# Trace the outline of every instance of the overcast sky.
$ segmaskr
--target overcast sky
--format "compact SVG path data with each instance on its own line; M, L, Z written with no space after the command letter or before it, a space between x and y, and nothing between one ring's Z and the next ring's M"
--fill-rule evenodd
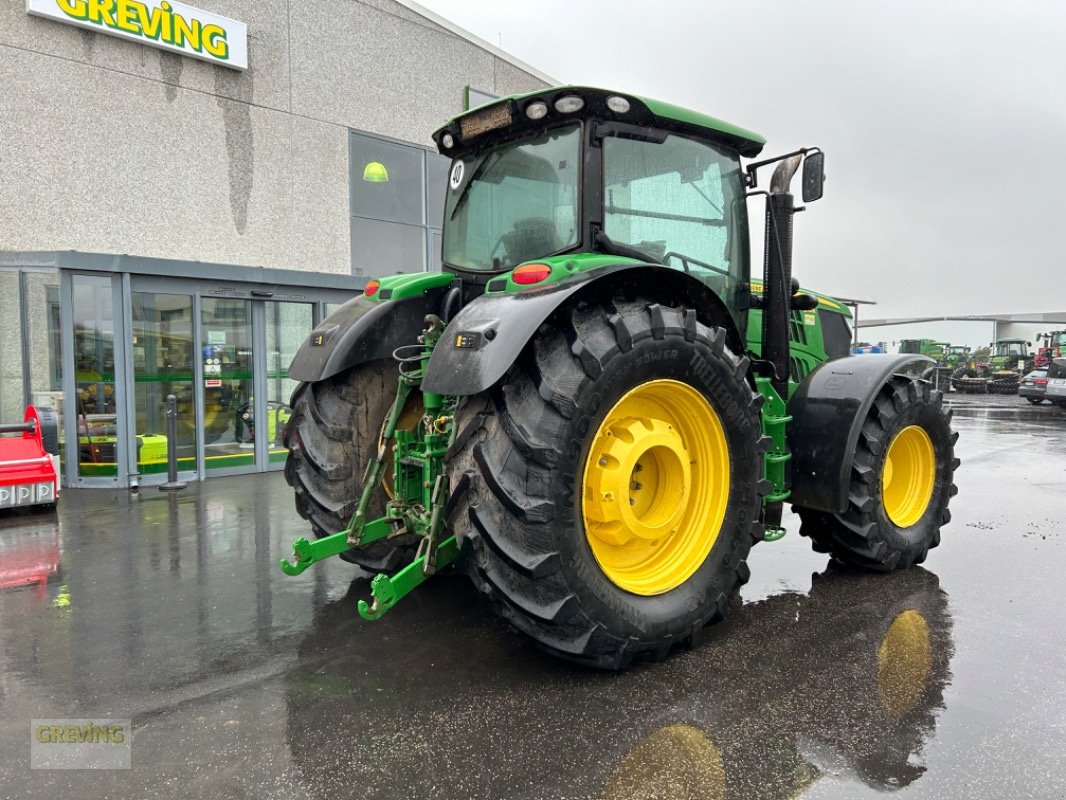
M498 0L420 0L425 6L563 82L596 85L651 96L703 111L762 133L768 141L764 156L814 144L826 150L826 196L796 218L795 271L805 286L837 295L876 300L879 307L863 312L875 317L1066 310L1066 2L869 2L797 2L793 0L711 0L511 3ZM754 239L761 239L762 200L752 202Z

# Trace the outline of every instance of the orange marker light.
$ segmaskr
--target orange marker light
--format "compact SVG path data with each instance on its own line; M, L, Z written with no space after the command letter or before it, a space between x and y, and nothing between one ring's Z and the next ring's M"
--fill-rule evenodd
M374 296L377 292L380 286L380 282L377 280L370 280L366 285L364 290L364 294L366 297L370 297Z
M551 266L541 263L531 263L520 266L513 271L511 277L514 283L524 285L539 283L549 277L551 273Z

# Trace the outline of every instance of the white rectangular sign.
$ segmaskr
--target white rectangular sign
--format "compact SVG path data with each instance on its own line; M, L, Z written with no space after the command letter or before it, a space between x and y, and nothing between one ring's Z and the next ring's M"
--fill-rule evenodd
M179 53L220 65L240 70L247 70L247 24L218 15L172 0L25 0L28 13Z

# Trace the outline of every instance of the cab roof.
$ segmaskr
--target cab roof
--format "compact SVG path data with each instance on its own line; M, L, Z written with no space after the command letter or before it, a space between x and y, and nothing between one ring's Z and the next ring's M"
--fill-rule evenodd
M686 133L710 140L736 150L744 157L754 157L760 153L766 140L759 134L705 114L660 101L631 94L581 86L560 86L502 98L459 115L432 134L442 154L451 155L470 150L480 144L477 140L489 131L511 128L530 129L566 119L598 119ZM557 100L568 96L578 96L584 101L582 108L570 113L559 112L555 107ZM533 121L527 117L526 109L538 101L544 102L548 112L541 120ZM629 103L629 110L624 112L613 111L607 104L608 98L622 98ZM452 135L452 147L444 147L444 134Z

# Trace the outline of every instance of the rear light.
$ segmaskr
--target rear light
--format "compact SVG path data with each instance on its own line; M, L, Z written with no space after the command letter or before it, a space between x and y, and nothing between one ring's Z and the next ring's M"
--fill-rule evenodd
M377 292L380 286L380 282L377 280L370 280L366 285L364 291L364 296L369 297L374 296Z
M1034 383L1037 385L1045 385L1049 382L1045 379L1034 379Z
M527 285L539 283L549 277L551 273L551 266L541 263L531 263L520 266L511 273L511 278L514 283L522 285Z

